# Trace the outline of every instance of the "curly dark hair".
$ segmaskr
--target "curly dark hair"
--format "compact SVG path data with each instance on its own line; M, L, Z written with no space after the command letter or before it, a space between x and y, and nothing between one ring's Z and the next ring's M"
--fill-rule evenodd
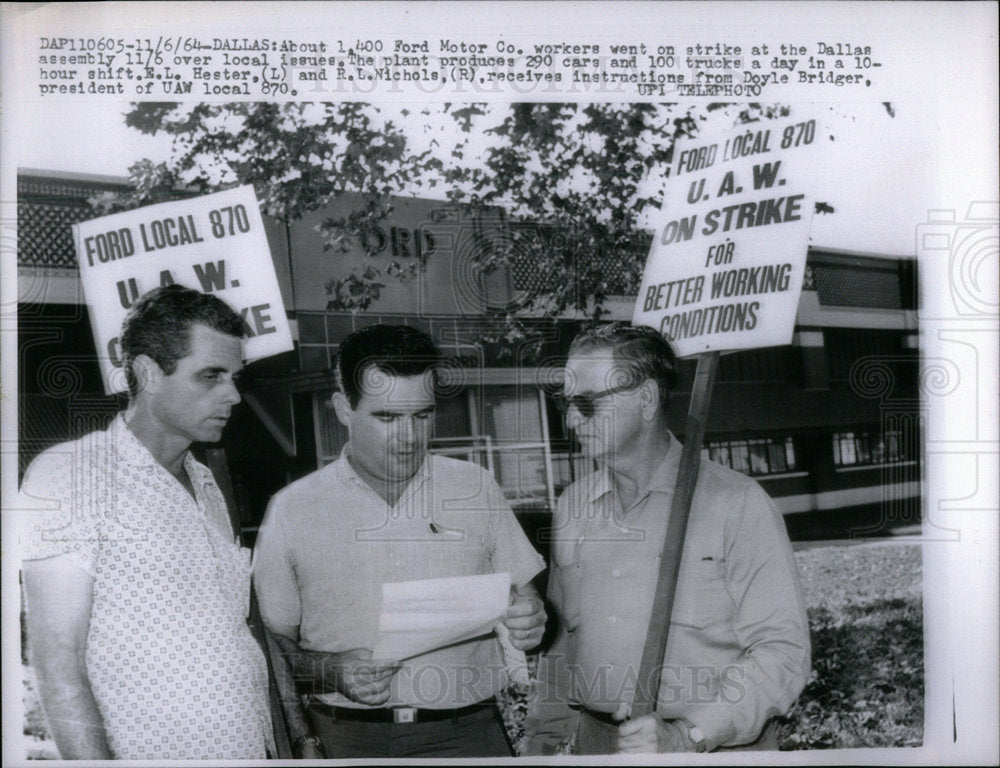
M385 373L396 376L417 376L429 370L435 371L441 360L440 354L432 338L418 329L404 325L375 324L353 332L342 341L337 354L335 375L338 387L347 396L352 408L356 407L362 395L361 384L364 371L372 366Z
M245 325L240 315L218 297L177 285L172 285L152 290L140 297L124 319L121 335L123 362L130 396L136 397L138 384L133 368L134 359L143 353L152 358L168 376L176 370L178 360L190 354L190 330L193 325L200 324L227 335L243 338Z

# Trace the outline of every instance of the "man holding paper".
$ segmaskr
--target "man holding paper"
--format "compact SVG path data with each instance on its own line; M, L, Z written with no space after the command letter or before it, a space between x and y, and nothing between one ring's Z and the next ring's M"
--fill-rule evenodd
M507 665L491 623L467 640L473 611L454 610L462 597L474 604L490 602L484 590L497 590L497 579L478 581L490 573L503 580L498 620L513 649L530 649L540 642L545 620L543 605L529 581L545 567L541 557L533 550L491 475L476 465L426 453L435 407L437 351L431 338L411 327L375 325L353 333L340 344L336 372L339 390L332 399L337 416L348 429L349 441L340 459L289 486L272 499L258 537L253 572L264 619L291 660L295 674L310 697L308 712L328 758L375 757L478 757L511 755L510 746L493 698L507 683ZM409 608L429 595L419 581L457 578L455 605L433 600ZM398 626L415 621L451 627L424 649L415 624L410 639ZM376 647L386 648L390 658L372 658Z
M810 672L810 643L804 605L788 538L780 515L757 482L708 460L701 461L686 533L655 712L649 716L627 719L637 686L651 682L638 679L682 447L667 429L666 410L677 377L675 356L668 342L652 329L615 323L582 334L573 341L565 370L564 395L568 426L575 431L584 453L598 462L598 470L569 486L559 500L554 520L549 594L561 625L553 646L539 663L540 690L529 749L533 754L548 754L575 733L575 753L710 751L720 747L778 748L766 723L788 710L804 686Z

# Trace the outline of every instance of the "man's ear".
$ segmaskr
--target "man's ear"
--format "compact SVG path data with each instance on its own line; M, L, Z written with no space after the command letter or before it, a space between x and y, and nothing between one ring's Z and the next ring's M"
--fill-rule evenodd
M653 379L648 379L641 385L639 393L642 417L645 421L650 422L656 420L659 416L660 402L659 383Z
M132 368L137 384L137 392L144 392L155 393L159 389L161 381L165 375L163 371L155 360L144 354L140 354L132 361Z
M349 400L343 392L338 391L333 394L332 399L332 403L337 417L341 424L346 427L350 427L351 417L353 413L353 409L350 404Z

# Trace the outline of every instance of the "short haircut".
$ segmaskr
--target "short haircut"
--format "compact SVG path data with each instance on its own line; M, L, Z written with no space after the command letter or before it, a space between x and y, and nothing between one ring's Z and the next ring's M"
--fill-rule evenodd
M135 397L138 391L138 384L133 368L135 359L142 353L152 358L167 375L173 374L180 359L190 354L190 330L193 325L199 324L224 334L239 338L244 337L244 323L240 315L218 297L177 285L172 285L152 290L140 297L131 309L124 320L120 337L124 368L130 396Z
M629 382L637 386L648 379L656 381L659 387L661 411L665 413L669 405L670 395L677 383L678 367L676 355L669 341L654 329L646 326L635 326L621 321L603 325L581 332L570 345L569 354L581 354L601 349L612 350L612 359L627 377Z
M382 372L401 377L418 376L429 370L435 371L440 362L440 354L432 338L418 329L404 325L390 325L376 324L353 332L341 342L337 356L335 373L337 386L345 394L353 408L357 407L362 395L362 383L365 370L373 366Z

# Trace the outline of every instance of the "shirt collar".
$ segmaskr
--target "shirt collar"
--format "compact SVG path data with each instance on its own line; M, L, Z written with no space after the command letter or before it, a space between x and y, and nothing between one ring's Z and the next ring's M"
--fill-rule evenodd
M666 454L640 498L653 491L672 494L675 486L682 446L672 433L668 431L669 446ZM594 476L589 495L589 501L593 503L614 490L613 476L609 467L603 466Z
M187 451L184 460L184 467L192 483L196 486L204 486L216 483L214 476L209 468L195 459L191 451Z
M676 479L679 467L680 459L683 448L677 439L668 430L669 445L667 453L651 480L647 490L668 493L672 493L676 484Z
M124 412L119 412L108 429L112 443L116 459L120 463L138 467L145 466L154 466L163 468L144 444L134 435L125 422ZM214 477L209 469L195 459L190 450L186 450L183 460L183 465L192 483L197 487L202 487L210 483L215 484Z
M158 465L158 463L146 446L134 435L125 422L124 412L120 412L113 421L109 430L110 436L117 461L123 463L136 466Z

